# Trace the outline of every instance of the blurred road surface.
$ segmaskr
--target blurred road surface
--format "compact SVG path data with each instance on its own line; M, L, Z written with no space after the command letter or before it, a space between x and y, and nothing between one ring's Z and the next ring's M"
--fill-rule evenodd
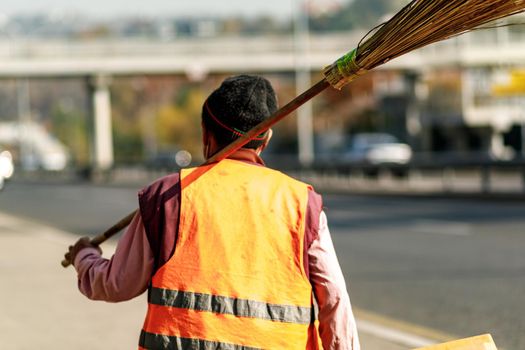
M509 349L525 349L525 343L525 202L483 201L453 199L349 196L325 195L325 205L332 234L354 306L360 319L373 320L407 332L429 338L465 337L485 333L492 333L499 347ZM31 219L65 231L88 235L100 232L136 208L136 189L82 184L48 184L11 182L0 195L0 211ZM17 234L25 234L21 227Z

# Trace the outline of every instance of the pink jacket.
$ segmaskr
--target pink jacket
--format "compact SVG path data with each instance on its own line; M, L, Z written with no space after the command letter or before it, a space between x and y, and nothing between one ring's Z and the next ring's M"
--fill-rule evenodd
M110 260L102 258L96 249L88 248L81 250L73 261L78 274L78 285L81 292L90 299L117 302L132 299L147 290L151 279L157 268L165 262L175 247L169 247L160 253L158 247L151 247L157 244L154 238L148 236L141 214L137 214L120 240L115 253ZM360 349L356 325L342 272L338 262L329 231L325 213L321 211L313 227L305 253L306 269L309 274L319 309L319 327L324 349L347 349L356 350ZM237 156L247 161L254 160L261 164L260 158L254 159L254 154L237 154ZM175 245L175 238L172 243L168 240L169 244Z

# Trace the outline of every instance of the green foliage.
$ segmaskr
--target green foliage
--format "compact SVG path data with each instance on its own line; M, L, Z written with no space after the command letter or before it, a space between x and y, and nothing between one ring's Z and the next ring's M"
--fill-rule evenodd
M113 126L115 156L116 162L144 161L147 157L152 156L158 151L172 151L178 149L187 149L194 157L201 154L201 134L200 119L202 106L205 96L200 86L170 78L147 78L138 84L126 79L117 80L112 84Z
M159 147L166 149L182 148L187 150L195 156L201 154L201 112L202 104L205 98L203 91L195 86L187 86L179 90L179 92L175 97L176 103L162 106L158 111L156 117L156 129L158 137Z
M77 166L83 166L89 163L89 158L88 129L87 127L86 116L78 110L70 109L59 105L54 107L51 116L52 132L62 143L68 147L74 162Z
M113 137L115 160L120 163L127 163L139 161L142 159L143 147L142 140L140 136L140 132L138 127L132 128L120 128L119 124L114 122Z
M113 132L114 154L116 162L125 162L136 161L142 158L143 149L139 116L140 108L140 99L137 95L137 93L130 84L126 84L117 80L112 86L112 116Z

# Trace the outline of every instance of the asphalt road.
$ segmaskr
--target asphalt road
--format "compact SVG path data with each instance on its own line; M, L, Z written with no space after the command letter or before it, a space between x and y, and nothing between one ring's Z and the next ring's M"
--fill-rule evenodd
M325 195L325 205L333 238L354 306L386 316L462 337L484 333L492 333L499 348L525 350L525 202L485 201L461 199L414 198ZM44 184L11 182L0 195L0 211L31 218L80 235L97 234L136 208L136 189L121 187L95 186L84 184Z

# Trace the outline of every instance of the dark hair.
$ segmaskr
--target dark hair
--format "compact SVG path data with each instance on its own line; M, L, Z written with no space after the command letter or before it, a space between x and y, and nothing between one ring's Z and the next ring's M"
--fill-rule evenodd
M269 81L262 77L246 75L240 75L225 79L220 87L213 92L208 98L204 104L202 110L202 120L205 128L214 135L219 146L224 147L267 118L277 110L277 99L274 90ZM255 149L263 144L263 140L257 139L249 142L243 147Z

